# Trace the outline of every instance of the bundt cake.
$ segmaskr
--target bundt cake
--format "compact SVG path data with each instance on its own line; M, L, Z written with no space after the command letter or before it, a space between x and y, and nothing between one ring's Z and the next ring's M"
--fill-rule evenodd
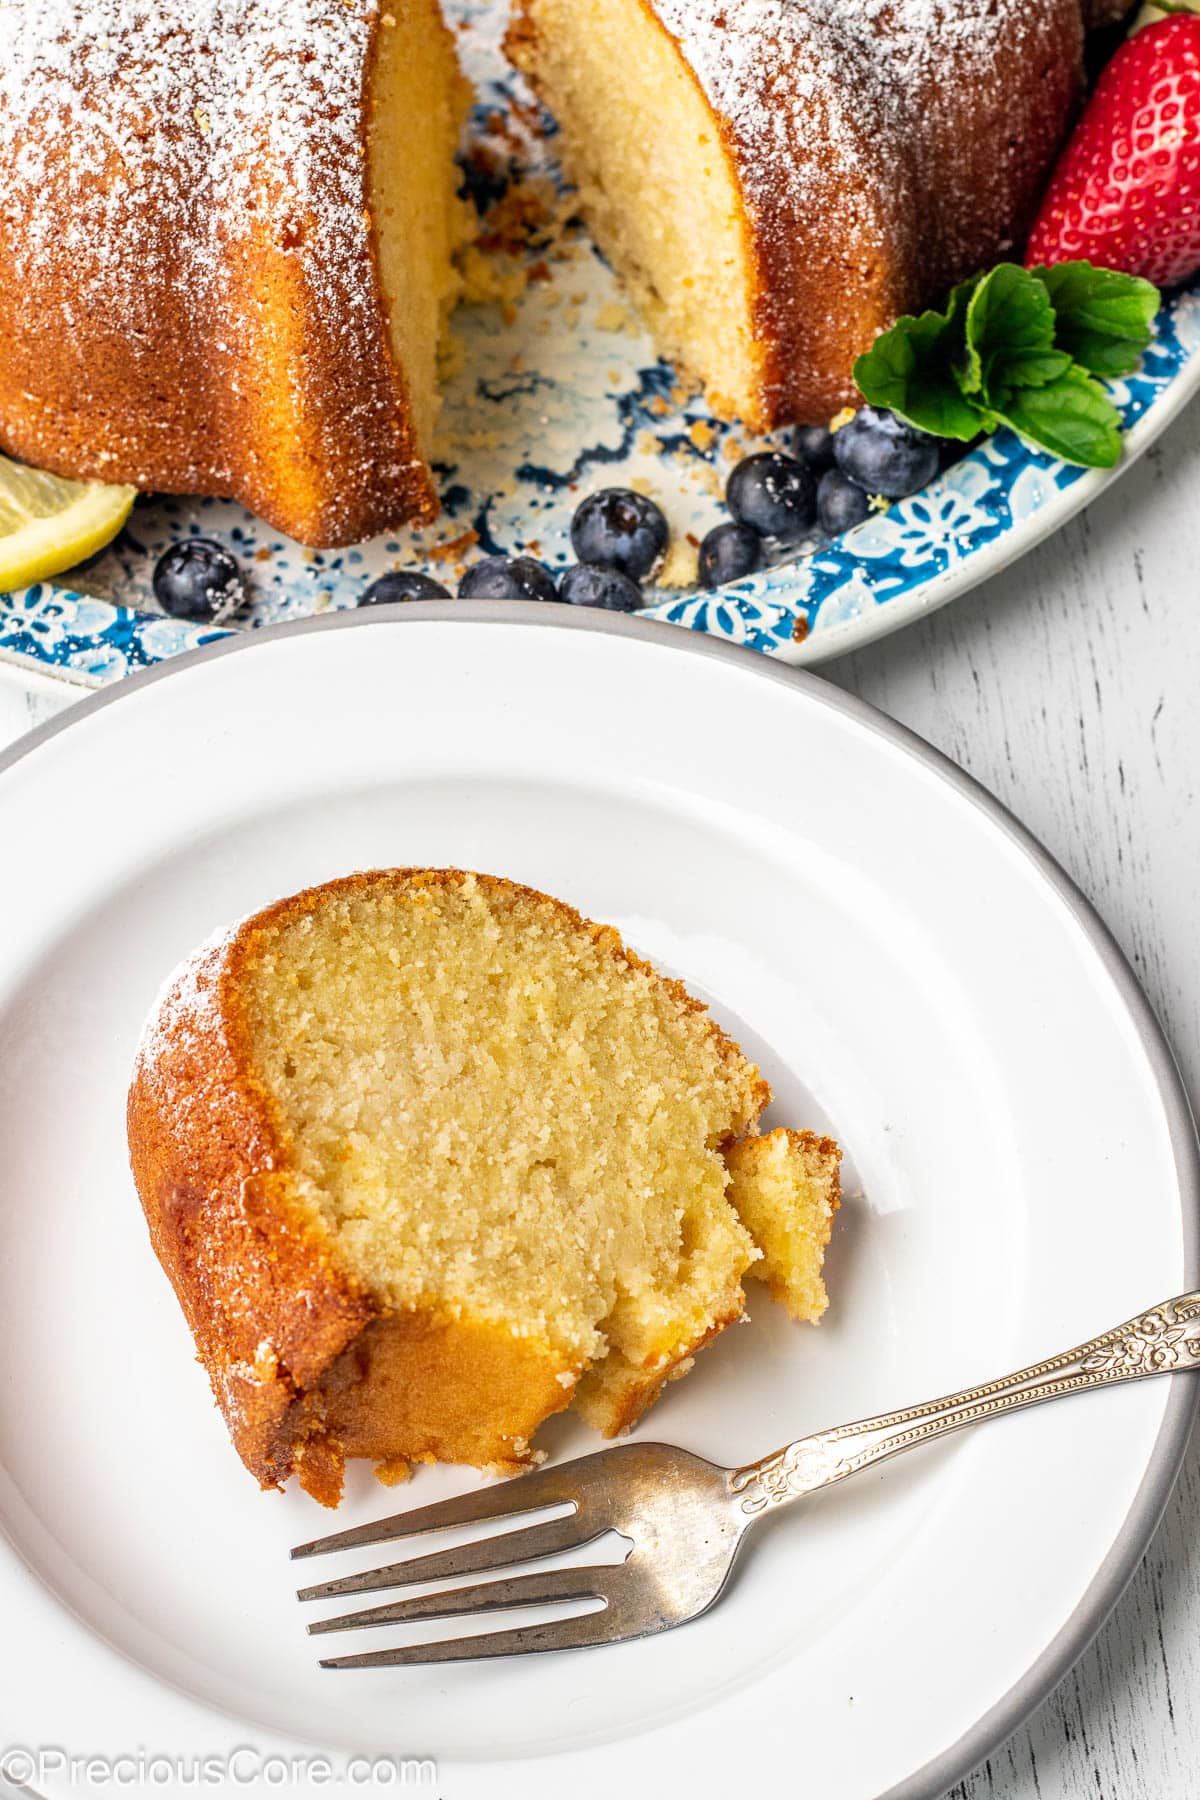
M79 0L5 0L0 6L0 449L45 470L166 492L233 495L280 530L311 544L343 544L438 510L427 458L437 406L435 356L442 316L456 292L451 253L464 228L453 160L468 94L435 0Z
M439 329L457 287L452 256L466 230L453 159L467 95L436 0L5 0L0 6L0 449L50 472L171 492L230 494L290 535L314 545L340 545L437 512L429 465ZM792 420L823 422L852 397L851 364L882 328L1007 251L1023 235L1080 90L1085 25L1113 18L1129 0L516 0L507 43L563 127L567 162L600 245L627 281L666 353L703 379L714 409L759 430Z
M1085 8L1079 0L668 0L517 0L508 45L562 127L565 159L594 236L632 291L665 353L702 379L714 410L761 430L791 421L824 422L853 398L852 362L897 315L934 303L952 283L1001 258L1024 234L1081 92Z
M617 933L526 887L457 871L386 870L350 876L277 903L203 949L168 986L139 1049L127 1110L131 1163L155 1250L178 1295L238 1452L264 1487L295 1474L314 1497L336 1505L346 1457L375 1458L385 1479L400 1479L414 1460L451 1460L512 1473L532 1458L531 1439L544 1418L571 1405L607 1434L627 1427L704 1343L744 1310L743 1277L758 1269L796 1317L817 1320L826 1305L820 1270L838 1196L839 1151L833 1141L781 1130L752 1136L770 1092L760 1073L685 990L624 949Z

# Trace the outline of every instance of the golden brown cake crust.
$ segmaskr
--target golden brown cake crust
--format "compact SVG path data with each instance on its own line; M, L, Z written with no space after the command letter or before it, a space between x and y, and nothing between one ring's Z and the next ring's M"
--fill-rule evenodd
M236 1043L237 1002L228 942L216 944L183 971L161 1003L161 1024L142 1045L128 1099L127 1118L131 1166L156 1254L177 1293L236 1448L263 1486L278 1485L291 1472L294 1413L301 1397L375 1315L376 1308L336 1266L327 1232L295 1203L286 1171L287 1155L269 1097L259 1092Z
M572 1402L574 1372L560 1349L530 1338L516 1339L487 1321L451 1316L434 1301L401 1317L389 1315L347 1275L327 1227L300 1201L290 1173L291 1154L274 1101L257 1082L247 1053L240 973L266 933L322 904L331 894L476 883L490 893L521 894L635 969L646 971L688 1011L706 1015L704 1005L625 948L615 929L591 923L566 904L499 878L449 870L399 870L353 875L280 901L203 949L175 976L160 1000L137 1057L126 1111L131 1167L157 1257L175 1288L235 1446L262 1487L279 1486L292 1472L325 1505L338 1503L345 1454L396 1460L460 1460L511 1474L530 1460L531 1434L546 1416ZM365 1358L384 1370L393 1395L406 1394L410 1429L404 1442L377 1440L372 1419L354 1399ZM659 1367L634 1381L609 1429L629 1424L656 1396L669 1370ZM721 1054L741 1058L736 1045L707 1015L704 1022ZM771 1096L759 1075L747 1130ZM470 1402L483 1391L489 1398L487 1422Z
M726 122L760 215L756 236L762 270L757 325L773 348L761 423L768 427L796 420L824 422L845 404L862 404L851 374L854 359L897 317L940 302L953 284L1009 255L1023 242L1057 150L1064 139L1082 91L1083 34L1079 0L942 0L943 24L969 26L901 75L887 9L881 9L874 46L859 32L835 45L845 84L834 136L840 146L851 146L849 167L829 157L843 200L817 212L800 184L748 172L763 156L742 114ZM791 155L812 157L812 137L790 144ZM814 320L827 348L815 357L810 348ZM832 95L820 81L822 102L832 106ZM906 9L892 6L892 21Z
M0 448L42 469L161 492L232 495L281 531L310 544L341 545L437 512L436 489L414 439L404 377L393 355L379 281L369 200L367 142L372 70L383 10L376 0L240 0L207 13L171 0L9 0L0 17Z

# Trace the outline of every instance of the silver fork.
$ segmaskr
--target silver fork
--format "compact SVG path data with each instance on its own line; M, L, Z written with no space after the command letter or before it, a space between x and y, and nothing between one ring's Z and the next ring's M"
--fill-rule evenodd
M697 1618L720 1598L744 1538L752 1527L775 1510L883 1460L989 1417L1089 1389L1200 1365L1200 1291L1175 1298L1070 1350L1010 1375L918 1406L817 1432L739 1469L722 1468L681 1449L657 1443L627 1443L522 1477L505 1485L420 1508L295 1547L292 1558L363 1548L445 1529L512 1521L503 1533L299 1590L299 1600L323 1600L471 1576L593 1545L611 1530L633 1540L623 1563L541 1570L399 1600L309 1623L310 1634L440 1620L586 1600L600 1602L598 1610L471 1636L323 1659L322 1668L367 1668L474 1659L619 1642L653 1634ZM526 1523L526 1516L555 1508L559 1517Z

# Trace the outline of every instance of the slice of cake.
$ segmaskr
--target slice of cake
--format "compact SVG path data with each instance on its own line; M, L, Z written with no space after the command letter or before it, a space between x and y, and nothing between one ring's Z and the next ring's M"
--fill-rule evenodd
M457 870L391 870L356 875L279 902L196 955L166 990L140 1048L127 1108L132 1167L155 1249L177 1292L239 1453L264 1487L295 1474L314 1497L336 1505L346 1457L372 1457L393 1480L415 1460L448 1460L512 1473L530 1460L533 1435L546 1416L573 1404L607 1434L628 1427L701 1346L744 1310L743 1275L757 1267L798 1317L816 1319L826 1304L819 1271L837 1196L838 1149L832 1142L785 1132L750 1137L771 1094L762 1076L687 992L626 950L615 932L526 887Z
M853 361L899 315L939 302L953 283L993 263L1021 242L1082 92L1084 11L1077 0L732 0L516 0L507 46L561 126L564 161L595 239L628 286L664 354L701 378L713 410L760 431L793 421L826 422L843 405L860 403L852 378Z

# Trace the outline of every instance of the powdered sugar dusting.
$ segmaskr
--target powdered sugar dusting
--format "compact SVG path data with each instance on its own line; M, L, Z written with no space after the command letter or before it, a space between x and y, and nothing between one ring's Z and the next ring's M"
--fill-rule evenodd
M172 971L162 986L140 1036L135 1059L135 1072L158 1066L166 1050L183 1042L195 1048L224 1032L219 1003L220 979L232 945L242 921L220 928Z
M340 266L362 237L363 183L358 127L365 61L378 0L273 0L272 5L218 0L0 0L0 209L22 217L17 267L32 284L46 260L62 251L77 258L81 308L93 299L128 308L134 324L148 256L166 227L173 231L180 292L200 298L209 293L229 261L225 241L269 202L280 226L280 248L299 253L303 245L314 268ZM289 217L296 242L285 241Z
M367 85L375 32L395 25L376 0L0 0L0 314L23 378L6 401L17 451L28 461L174 491L233 492L262 509L279 490L282 444L344 469L315 532L341 536L372 493L403 494L420 465L398 424L369 212Z
M853 179L879 169L897 186L903 186L918 148L928 107L949 96L966 94L982 99L989 85L1010 80L1013 60L1029 30L1029 0L650 0L662 23L678 40L715 110L728 122L741 146L755 149L745 164L744 179L767 192L790 187L797 201L837 203ZM1079 14L1079 0L1043 0L1043 10L1064 20Z
M956 83L980 73L980 63L992 62L1010 38L1026 0L1015 0L651 0L662 22L680 39L711 100L730 117L753 112L756 122L766 122L764 94L771 71L783 69L798 111L820 94L847 93L870 123L907 114L922 87L953 72ZM774 108L781 89L770 87Z
M680 43L713 108L729 123L742 147L754 150L745 165L748 178L774 188L782 182L809 191L825 185L823 175L831 159L840 164L836 177L839 182L856 162L856 134L839 100L849 70L835 68L836 49L815 27L811 9L792 0L653 0L655 12ZM836 159L796 156L796 144L811 135L814 104L821 103L820 136Z

